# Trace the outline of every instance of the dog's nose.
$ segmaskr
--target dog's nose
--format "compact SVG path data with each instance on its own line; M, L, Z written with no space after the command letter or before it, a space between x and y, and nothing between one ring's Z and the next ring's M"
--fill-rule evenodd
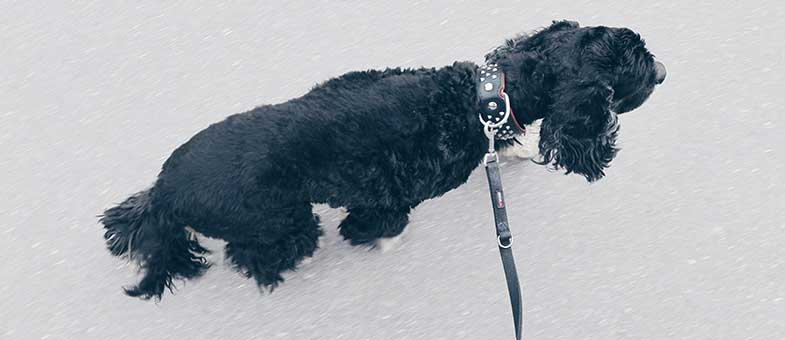
M657 84L659 84L663 83L666 77L667 73L666 69L664 64L658 61L655 61L656 79Z

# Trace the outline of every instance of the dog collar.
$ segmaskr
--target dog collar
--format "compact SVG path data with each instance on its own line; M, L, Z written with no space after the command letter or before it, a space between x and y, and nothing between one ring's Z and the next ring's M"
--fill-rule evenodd
M497 64L482 65L479 69L479 74L476 81L476 87L480 110L479 117L482 124L487 127L495 129L495 139L502 140L507 140L512 139L515 135L520 134L525 132L516 119L509 104L509 99L507 95L504 91L505 85L505 74L499 70Z

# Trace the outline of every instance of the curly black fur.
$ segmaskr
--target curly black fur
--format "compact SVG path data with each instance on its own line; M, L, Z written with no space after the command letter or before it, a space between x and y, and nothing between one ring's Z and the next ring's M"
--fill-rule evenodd
M207 236L227 240L226 254L236 267L259 284L272 288L282 281L280 272L293 269L304 257L313 255L321 229L311 210L312 203L326 203L334 207L346 207L350 214L340 225L341 235L353 244L366 244L399 234L407 224L409 211L426 199L437 197L464 183L480 161L488 145L478 120L475 87L477 65L467 61L440 68L370 70L349 73L317 86L304 96L280 104L263 106L230 117L203 130L179 148L167 159L152 189L145 191L106 211L101 220L106 229L107 246L113 255L128 254L142 264L145 275L140 284L127 292L132 296L160 298L165 288L172 289L172 280L198 277L209 266L201 255L207 252L186 231L186 225ZM590 181L599 179L618 149L614 145L618 128L616 114L636 108L649 96L657 79L653 59L638 36L627 29L599 27L580 28L576 23L563 21L531 35L515 38L485 56L489 62L497 62L507 76L507 90L517 119L525 124L544 117L541 144L543 162L584 176Z
M511 81L507 88L516 114L523 108L523 122L528 123L539 118L544 118L539 146L542 159L539 164L552 164L555 169L565 168L566 173L582 174L589 182L600 179L619 149L615 145L619 128L617 115L638 107L649 97L659 80L653 56L645 47L645 43L637 33L625 28L593 27L581 28L576 22L560 21L533 35L524 35L510 40L487 55L486 59L501 65Z
M160 298L165 289L173 290L173 279L195 279L210 267L203 255L209 253L181 225L173 221L167 212L154 209L151 203L151 190L135 194L119 205L107 210L99 221L105 225L106 231L104 235L108 248L113 255L118 256L128 255L131 259L140 263L145 270L145 276L137 286L125 289L127 295L148 299L153 297Z

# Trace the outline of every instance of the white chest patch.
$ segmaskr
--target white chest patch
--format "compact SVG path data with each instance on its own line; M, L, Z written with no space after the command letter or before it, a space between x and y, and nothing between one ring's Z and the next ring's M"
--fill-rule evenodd
M540 138L540 131L542 119L534 121L531 125L524 126L526 131L524 135L520 135L516 137L521 143L521 145L516 144L505 149L502 153L507 156L517 157L523 159L532 159L537 157L539 153L538 145Z

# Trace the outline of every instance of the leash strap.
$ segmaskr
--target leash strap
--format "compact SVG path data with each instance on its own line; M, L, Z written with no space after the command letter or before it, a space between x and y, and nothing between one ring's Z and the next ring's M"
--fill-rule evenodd
M522 325L523 302L521 292L520 285L511 246L512 246L513 238L509 227L506 210L506 205L503 194L500 170L496 154L488 152L485 157L484 162L489 185L498 245L502 262L511 303L516 340L520 340L523 332Z

